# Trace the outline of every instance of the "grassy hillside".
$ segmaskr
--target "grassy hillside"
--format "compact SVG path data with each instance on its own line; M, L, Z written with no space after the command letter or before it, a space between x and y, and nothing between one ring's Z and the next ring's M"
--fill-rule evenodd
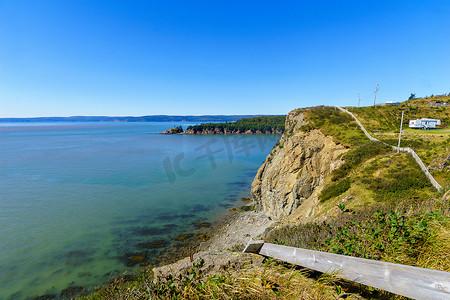
M410 154L402 152L398 153L381 143L368 140L354 120L349 115L330 107L316 107L302 110L309 122L300 129L304 131L315 129L321 130L324 134L331 135L336 142L346 146L351 149L341 157L346 161L341 167L333 171L320 196L324 212L328 213L328 209L334 209L339 201L347 196L346 204L352 208L365 207L372 203L389 207L403 203L408 204L415 202L426 201L433 197L437 197L438 193L432 186ZM371 113L372 108L362 108L358 110L361 115L366 115ZM434 150L437 155L441 155L446 150L437 146ZM421 142L417 139L417 143Z
M346 114L335 108L322 106L320 107L316 107L297 110L297 112L302 112L308 121L308 124L302 126L300 130L307 132L313 129L319 129L326 135L332 136L335 142L343 144L348 147L353 147L365 142L367 139L362 131L360 130L358 125L350 115Z
M377 133L383 134L394 133L398 133L400 124L402 111L405 111L404 120L404 126L408 127L409 119L432 118L441 119L443 124L450 125L450 106L433 106L431 105L437 101L450 103L450 96L435 96L433 97L412 99L400 103L400 105L381 105L356 108L358 107L350 107L349 110L353 112L368 130Z
M301 110L310 122L301 128L304 131L319 129L325 134L332 135L334 140L350 148L342 157L345 162L340 168L334 170L323 186L318 206L320 218L313 222L293 224L273 229L266 234L264 239L269 242L310 249L441 270L450 271L450 230L449 199L442 197L448 186L441 193L434 189L409 153L397 153L383 143L368 141L351 117L331 107L316 107ZM396 120L403 106L382 106L352 109L373 134L384 141L391 141L396 129ZM432 157L447 155L449 143L442 130L415 132L409 135L406 142L420 154L429 151ZM448 108L436 110L441 114L429 116L424 114L428 111L436 111L418 99L405 105L418 114L413 118L426 117L436 117L445 120ZM386 293L380 293L377 297L395 297Z
M375 137L397 147L398 141L402 110L405 111L403 125L402 141L401 146L406 147L412 147L427 166L431 165L430 172L442 186L450 185L450 168L441 169L439 165L447 159L450 155L450 106L430 106L437 101L444 102L450 104L450 96L435 96L433 97L414 99L403 102L399 105L387 105L371 107L355 108L348 108L361 122L368 131ZM440 119L444 128L431 130L411 129L408 127L410 119L419 119L422 118L431 118Z
M81 298L85 300L111 299L217 299L298 299L301 294L301 299L310 300L308 299L334 300L343 290L352 288L331 275L325 274L316 274L300 268L289 267L269 259L257 264L249 260L238 266L230 266L220 275L207 275L202 272L203 260L193 262L192 267L186 273L179 276L169 276L162 280L154 281L151 271L143 272L139 277L131 279L122 277L110 282L109 286L92 295ZM346 299L365 299L355 294Z

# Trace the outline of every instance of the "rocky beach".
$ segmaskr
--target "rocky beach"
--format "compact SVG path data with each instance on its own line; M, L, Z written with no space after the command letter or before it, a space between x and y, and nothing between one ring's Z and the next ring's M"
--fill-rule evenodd
M211 274L223 271L224 267L232 265L240 265L249 260L257 262L261 262L263 258L250 254L241 253L247 243L252 239L258 239L269 228L276 223L271 220L262 212L248 211L243 211L235 212L231 211L224 214L217 222L212 224L209 228L202 229L195 235L199 234L210 237L206 240L201 241L193 239L187 241L183 248L173 249L168 250L164 256L163 261L166 262L172 261L173 263L164 265L154 268L153 271L156 277L164 277L170 274L178 274L192 267L192 261L197 261L202 258L205 262L204 269L206 272ZM175 257L181 259L173 262Z

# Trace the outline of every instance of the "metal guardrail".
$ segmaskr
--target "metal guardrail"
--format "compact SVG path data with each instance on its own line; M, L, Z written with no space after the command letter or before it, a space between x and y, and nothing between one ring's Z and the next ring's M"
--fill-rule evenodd
M450 299L450 273L446 272L391 263L335 254L323 252L266 243L263 241L250 241L243 252L248 253L254 253L269 257L325 273L332 273L337 276L345 279L414 299Z
M354 114L347 110L338 106L334 106L338 109L352 116L366 136L371 140L380 142L390 147L394 150L397 150L403 152L410 152L413 157L418 164L421 169L427 177L433 186L439 191L442 189L441 185L437 182L431 174L426 166L425 166L420 158L415 152L412 148L407 147L405 148L393 146L379 140L371 136L368 132L356 117Z

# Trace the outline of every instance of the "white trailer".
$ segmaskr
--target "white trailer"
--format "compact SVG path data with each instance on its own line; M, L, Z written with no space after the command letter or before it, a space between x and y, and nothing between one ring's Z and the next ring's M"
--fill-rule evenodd
M409 123L409 127L411 128L422 129L437 128L435 127L441 125L441 121L439 119L435 119L421 118L423 119L414 120L410 120Z

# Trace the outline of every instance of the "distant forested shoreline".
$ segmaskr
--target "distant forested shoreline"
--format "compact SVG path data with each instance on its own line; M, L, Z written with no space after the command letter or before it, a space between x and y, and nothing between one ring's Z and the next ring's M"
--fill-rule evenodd
M260 116L256 117L242 119L235 122L215 123L205 123L198 125L189 126L184 132L181 126L165 131L164 134L179 134L183 133L192 135L197 134L282 134L284 131L286 116Z

